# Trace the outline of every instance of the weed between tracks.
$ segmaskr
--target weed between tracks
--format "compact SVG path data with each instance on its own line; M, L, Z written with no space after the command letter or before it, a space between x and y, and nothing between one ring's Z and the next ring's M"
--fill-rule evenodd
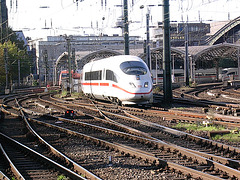
M211 138L214 140L226 140L230 142L240 142L240 133L238 132L237 134L233 133L226 134L222 135L217 135Z
M206 126L202 124L196 124L184 123L180 123L174 126L173 127L173 128L180 129L190 130L197 131L212 131L227 130L222 126L212 125Z
M57 178L57 180L69 180L69 178L68 178L63 175L59 175Z
M55 96L59 98L66 97L68 95L68 91L62 90L64 91L60 91L62 92L55 95ZM81 91L80 93L76 92L72 92L70 97L75 98L83 97L83 93Z
M214 131L222 131L229 130L225 128L225 127L217 125L209 125L207 126L203 124L199 124L181 123L176 124L178 125L173 126L173 128L185 131L199 131L197 132L203 131L207 132ZM240 142L240 132L237 130L233 131L232 131L228 134L216 134L216 135L211 137L212 140L226 140L230 142Z

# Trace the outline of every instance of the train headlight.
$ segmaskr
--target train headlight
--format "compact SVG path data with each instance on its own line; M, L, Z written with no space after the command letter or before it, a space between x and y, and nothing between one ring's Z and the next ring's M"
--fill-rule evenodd
M148 88L149 85L148 82L145 82L144 85L145 88Z
M134 88L136 88L135 84L133 82L129 82L129 85Z

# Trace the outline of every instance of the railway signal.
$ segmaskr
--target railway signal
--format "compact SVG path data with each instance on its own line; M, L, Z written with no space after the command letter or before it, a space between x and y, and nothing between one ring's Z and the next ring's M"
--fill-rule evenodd
M75 116L75 114L73 110L66 110L65 113L65 117L68 118L74 118Z
M5 115L0 109L0 120L3 121L5 117Z

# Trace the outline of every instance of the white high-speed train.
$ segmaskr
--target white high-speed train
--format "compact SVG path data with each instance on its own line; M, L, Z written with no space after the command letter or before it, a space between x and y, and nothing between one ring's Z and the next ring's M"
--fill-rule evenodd
M223 80L221 81L226 81L231 80L238 79L238 68L224 68L223 70L222 68L222 72L219 76L219 79Z
M152 99L152 89L153 87L152 82L151 75L147 66L143 60L138 57L129 55L120 55L98 60L92 61L84 65L82 72L82 77L81 84L83 93L88 96L98 99L107 100L112 102L116 102L120 104L148 104Z

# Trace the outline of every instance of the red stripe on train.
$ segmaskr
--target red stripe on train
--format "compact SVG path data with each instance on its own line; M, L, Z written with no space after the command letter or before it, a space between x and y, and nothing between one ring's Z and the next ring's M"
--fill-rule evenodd
M99 83L82 83L82 85L86 85L99 86Z
M100 86L109 86L109 83L100 83Z
M133 93L126 90L114 84L112 84L112 87L119 89L127 93L132 94L140 95L143 94L150 94L152 92L152 88L149 92L143 93ZM82 83L82 85L87 85L90 86L88 85L95 86L109 86L109 83Z
M143 93L133 93L126 90L114 84L112 84L112 87L119 89L127 93L132 94L138 94L136 95L145 94L150 94L152 92L152 88L149 92Z

